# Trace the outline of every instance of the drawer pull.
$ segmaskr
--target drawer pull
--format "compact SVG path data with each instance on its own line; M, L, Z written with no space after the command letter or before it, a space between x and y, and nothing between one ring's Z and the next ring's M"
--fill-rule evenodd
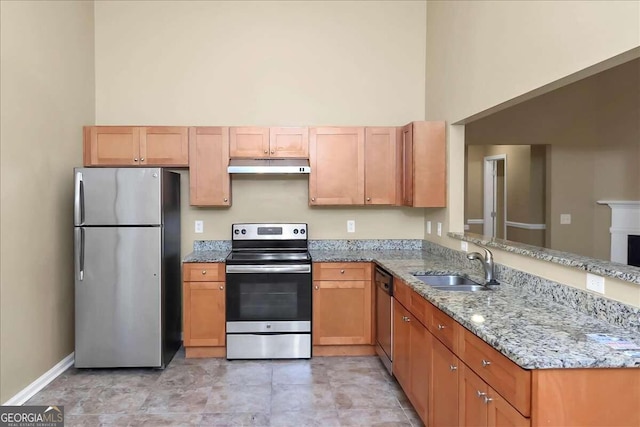
M315 287L316 290L319 290L319 286L317 284Z
M341 270L340 273L343 274L345 273L345 270Z
M219 288L220 290L224 290L224 286L220 286Z
M442 330L445 329L446 326L441 324L438 324L438 330Z
M477 390L477 397L480 398L485 397L486 395L486 393L479 390Z
M489 401L490 403L493 399L487 396L484 396L484 402L485 404L489 404Z
M489 360L484 360L483 358L482 362L482 366L485 367L486 367L492 364L491 363Z
M453 365L450 365L450 369L451 371L455 371L457 370L457 366Z
M402 319L403 321L408 322L410 321L410 318L406 316L403 316Z
M207 271L208 270L202 270L202 275L206 275Z

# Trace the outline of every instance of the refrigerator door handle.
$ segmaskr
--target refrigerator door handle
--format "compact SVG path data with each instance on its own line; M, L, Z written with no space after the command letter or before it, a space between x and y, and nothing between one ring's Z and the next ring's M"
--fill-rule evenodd
M74 225L83 225L85 217L84 208L84 189L83 176L82 172L76 172L75 179L74 204Z
M85 232L84 228L77 227L74 229L75 239L76 254L75 265L76 277L78 281L83 281L84 277L84 254Z

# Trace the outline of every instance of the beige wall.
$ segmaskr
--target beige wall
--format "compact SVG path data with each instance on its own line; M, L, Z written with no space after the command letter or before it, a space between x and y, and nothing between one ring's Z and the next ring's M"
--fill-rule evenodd
M552 87L553 83L633 49L634 55L640 50L640 1L509 2L481 1L427 1L427 46L426 119L442 119L448 121L448 209L426 212L425 221L443 222L445 231L462 231L464 202L464 151L465 131L463 127L450 125L495 107L499 108L528 93L544 87ZM530 259L496 251L496 261L584 289L585 273L551 264L534 262ZM607 296L640 306L640 288L607 279ZM426 238L453 248L460 248L460 241L427 234Z
M5 402L73 351L73 319L72 168L82 162L81 126L94 122L93 4L89 2L1 1L0 6L0 54L1 58L0 83L0 148L1 152L0 257L0 402Z
M123 2L96 2L96 120L100 124L253 125L399 125L424 118L426 3L410 1L362 2ZM183 204L183 251L190 248L194 239L229 239L231 223L242 221L307 221L313 238L384 238L389 236L423 238L423 211L399 208L357 209L307 207L308 179L237 178L233 177L233 206L229 209L195 209ZM194 235L193 222L195 218L205 220L205 234ZM356 219L356 233L346 235L346 219ZM183 174L183 200L188 199L187 176Z

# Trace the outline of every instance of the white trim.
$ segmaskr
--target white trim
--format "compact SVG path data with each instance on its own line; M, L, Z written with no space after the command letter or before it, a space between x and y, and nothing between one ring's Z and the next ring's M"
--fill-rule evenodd
M480 225L484 224L484 219L480 218L481 219L469 219L467 220L467 224L471 225L476 224Z
M496 233L495 228L497 224L495 218L491 216L491 212L496 208L497 204L497 161L504 160L504 175L503 216L504 220L503 227L503 239L507 240L507 226L506 222L507 214L507 183L508 179L507 172L507 154L500 154L484 157L483 184L484 191L483 200L483 215L484 219L483 226L483 233L485 236L496 237Z
M67 356L46 372L3 404L3 406L18 406L22 405L26 402L74 364L74 354L73 352Z
M468 224L464 224L464 230L467 231L470 229Z
M545 230L546 228L546 224L538 224L526 223L510 221L506 221L506 225L512 227L531 230Z
M624 264L628 264L628 235L640 235L640 201L628 201L597 201L598 204L605 205L609 205L611 212L611 226L609 229L611 236L611 241L610 258L612 262L618 262Z

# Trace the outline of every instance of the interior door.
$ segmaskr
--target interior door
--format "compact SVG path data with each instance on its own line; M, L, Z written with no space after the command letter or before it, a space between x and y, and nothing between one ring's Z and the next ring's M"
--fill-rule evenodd
M161 227L76 227L75 324L75 367L108 367L161 366Z

